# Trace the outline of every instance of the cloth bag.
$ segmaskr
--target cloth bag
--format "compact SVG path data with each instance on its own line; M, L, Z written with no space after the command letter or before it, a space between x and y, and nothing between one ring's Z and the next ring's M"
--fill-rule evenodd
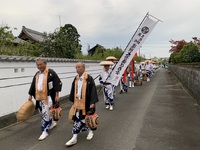
M54 121L58 121L62 115L62 109L59 104L59 102L56 102L53 106L52 108L51 106L50 113L50 117L53 118Z
M98 126L99 122L99 118L97 114L98 113L94 113L92 114L87 114L85 118L85 122L87 127L88 127L92 130L96 130Z

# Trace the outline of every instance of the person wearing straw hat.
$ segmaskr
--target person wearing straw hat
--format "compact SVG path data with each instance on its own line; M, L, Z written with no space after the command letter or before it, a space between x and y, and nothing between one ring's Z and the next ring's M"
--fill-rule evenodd
M153 75L155 75L155 62L153 61L152 60L150 64L151 68L150 66L152 74Z
M116 64L117 64L116 60L117 62L117 58L113 56L108 56L106 59L106 61L110 61L114 63L113 65L110 65L110 70L112 71ZM116 95L116 87L117 86L113 85L113 92L114 98Z
M135 70L135 66L133 65L134 66L129 65L128 69L127 67L127 72L128 82L129 88L134 87L134 77L132 77L132 74L135 74ZM133 69L132 67L133 67L134 67Z
M146 61L145 67L146 71L147 79L148 83L150 80L151 74L151 70L150 66L151 68L149 61Z
M117 58L113 56L108 56L107 58L106 56L106 61L112 61L113 62L117 60Z
M107 81L109 75L111 70L110 71L110 66L114 64L113 62L109 61L103 61L99 63L101 64L100 65L104 67L103 70L100 75L99 80L101 87L103 87L104 101L106 107L104 108L111 110L112 112L114 105L114 90L113 86L115 85L113 85Z
M145 62L141 62L139 67L141 75L141 78L143 81L146 76L146 73Z
M151 74L151 76L155 75L154 72L154 66L153 61L149 61L150 68Z
M38 109L41 114L41 127L42 133L38 140L40 141L45 139L48 135L48 130L54 128L57 124L50 116L50 108L53 107L51 106L57 102L55 101L59 102L59 92L61 91L62 85L60 79L54 70L50 69L47 67L47 63L45 59L38 59L37 58L36 63L38 70L33 78L29 91L29 96L28 100L32 101L32 97L34 97L36 101L36 109Z
M94 134L93 131L93 130L86 126L85 118L87 114L91 114L90 115L95 113L95 103L97 103L99 101L97 93L96 86L94 80L90 75L85 72L85 64L81 62L78 62L76 65L76 70L78 74L74 79L72 85L70 94L69 99L69 101L73 102L74 111L73 118L73 127L72 131L73 135L71 139L64 145L68 147L74 145L77 143L77 138L79 133L84 131L88 131L88 134L86 138L87 140L91 140L92 139Z

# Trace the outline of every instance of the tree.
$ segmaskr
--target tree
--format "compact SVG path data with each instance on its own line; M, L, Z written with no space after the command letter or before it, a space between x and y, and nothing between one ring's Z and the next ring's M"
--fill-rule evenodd
M14 45L16 37L13 36L12 31L8 25L0 27L0 54L3 55L7 55L24 56L40 56L41 52L41 49L39 44L37 43L34 44L29 41L26 41L17 43L17 46Z
M104 60L107 58L105 57L112 56L113 56L119 59L121 56L123 52L123 50L118 48L117 46L116 48L110 49L101 48L97 48L95 52L92 56L88 55L84 56L81 54L76 55L76 58L80 59L95 60Z
M0 55L2 53L2 49L8 47L13 46L13 43L14 37L12 33L12 30L10 30L10 27L6 25L1 27L0 28Z
M181 53L177 52L175 52L171 54L169 60L170 63L181 63L182 62Z
M145 60L146 59L141 56L136 56L135 58L134 56L134 62L135 60L138 64L139 63Z
M79 41L80 36L77 31L77 30L74 26L70 24L66 24L64 27L60 27L59 29L54 31L54 33L46 34L44 42L42 44L43 50L44 48L43 55L43 56L50 57L56 57L71 58L75 58L76 55L81 53L81 49L80 40Z
M200 62L200 47L196 44L192 42L189 43L183 47L182 51L181 49L182 62L185 63Z
M176 41L172 40L168 41L172 44L171 49L168 51L172 53L175 52L180 52L184 45L185 45L188 43L184 40Z
M190 41L192 42L187 43L183 40L181 41L177 41L175 42L177 45L173 52L170 56L170 60L169 61L173 63L185 63L200 62L200 48L199 43L200 45L199 39L195 37L193 37L194 41L195 42Z
M123 50L117 47L112 49L107 49L104 53L104 57L102 58L106 59L106 57L111 56L113 56L117 58L118 60L120 58L123 53Z

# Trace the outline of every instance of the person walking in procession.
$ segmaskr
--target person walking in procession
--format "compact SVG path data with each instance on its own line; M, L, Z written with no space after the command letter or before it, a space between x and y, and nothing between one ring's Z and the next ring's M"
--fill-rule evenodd
M134 68L128 67L127 72L128 76L127 74L128 78L129 88L134 87L134 77L132 77L132 74L134 74L133 71L134 73Z
M46 60L42 59L38 59L37 58L36 63L38 70L33 78L29 91L29 96L28 100L32 101L32 98L33 96L36 101L36 109L38 109L41 114L41 129L42 133L38 140L44 140L48 135L48 130L54 128L57 124L50 116L50 108L53 107L51 106L57 102L55 101L59 102L59 92L61 91L62 85L60 79L54 70L48 68Z
M108 56L106 59L106 61L110 61L113 62L113 65L110 65L110 71L112 71L116 65L117 63L117 58L113 56ZM116 87L117 86L113 85L113 91L114 99L116 96Z
M147 80L149 83L151 75L151 70L149 61L146 61L145 68L146 70Z
M105 108L110 110L112 111L114 107L114 89L112 84L107 81L109 80L107 80L111 70L110 69L110 65L113 65L114 63L110 61L103 61L99 64L102 66L104 66L103 70L100 75L99 80L101 87L103 87L104 101L106 107Z
M78 62L76 65L76 70L78 74L74 79L72 85L70 94L69 99L72 103L73 101L73 106L75 110L73 116L73 122L74 120L72 132L73 134L72 138L64 145L69 146L71 146L76 144L77 142L77 138L79 133L84 131L88 131L88 134L86 138L87 140L91 140L92 139L94 134L92 130L86 126L85 117L88 114L92 115L91 114L95 113L95 103L99 101L97 93L96 86L94 80L90 75L85 72L85 64L81 62Z
M119 82L120 84L120 94L125 93L123 92L128 92L128 87L126 81L127 83L127 69L125 69L125 70L121 77Z

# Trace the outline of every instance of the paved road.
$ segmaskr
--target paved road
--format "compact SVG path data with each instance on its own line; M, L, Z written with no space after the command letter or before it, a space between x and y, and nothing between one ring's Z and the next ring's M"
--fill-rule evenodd
M71 138L71 125L66 118L69 111L70 104L66 102L62 107L63 109L63 113L62 117L59 121L57 127L51 131L47 139L40 141L37 140L40 134L40 116L36 115L27 121L22 123L18 123L0 130L0 150L62 150L66 149L77 150L143 150L200 150L200 110L188 93L184 90L173 74L162 69L161 69L152 77L150 82L143 82L143 86L136 86L133 88L129 88L129 93L117 94L116 99L116 105L114 111L105 110L103 100L102 93L99 94L100 101L97 105L97 112L99 115L99 121L100 123L98 128L95 132L94 138L90 141L85 140L87 133L81 133L78 137L78 143L72 147L68 148L65 147L65 143ZM117 89L117 93L119 93L119 89Z

